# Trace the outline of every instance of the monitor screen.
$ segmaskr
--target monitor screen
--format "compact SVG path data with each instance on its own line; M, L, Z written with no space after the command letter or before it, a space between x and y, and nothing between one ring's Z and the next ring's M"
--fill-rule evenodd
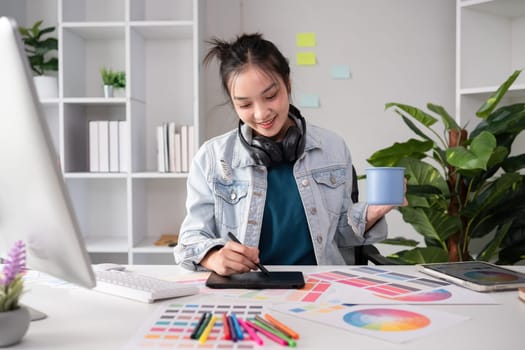
M23 240L26 244L27 264L28 268L43 272L72 283L89 288L95 286L95 278L79 227L71 203L41 106L38 100L23 45L15 21L6 17L0 17L0 255L3 257L16 240Z

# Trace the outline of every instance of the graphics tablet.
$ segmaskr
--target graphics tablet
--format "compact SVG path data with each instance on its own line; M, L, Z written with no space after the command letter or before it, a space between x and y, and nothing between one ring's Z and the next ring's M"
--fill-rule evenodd
M269 275L266 275L262 272L250 272L228 276L221 276L212 271L206 282L206 287L223 289L228 288L257 289L296 289L304 287L305 283L302 272L296 271L277 271L275 272L269 272Z
M429 275L448 281L473 290L483 292L500 290L515 289L525 286L525 274L518 272L496 265L479 261L470 261L468 262L437 263L417 265L418 270Z

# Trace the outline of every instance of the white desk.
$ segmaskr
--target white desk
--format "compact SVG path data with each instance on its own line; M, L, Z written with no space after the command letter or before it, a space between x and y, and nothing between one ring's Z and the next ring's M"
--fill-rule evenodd
M159 304L145 304L85 289L53 288L38 284L24 295L22 302L47 313L49 317L44 320L33 322L22 342L17 345L15 349L120 349L141 326L150 313L158 308ZM499 349L512 350L525 349L525 303L518 300L517 291L492 293L499 305L425 305L424 308L432 308L471 317L470 319L454 327L444 329L422 338L399 345L363 335L329 327L324 325L282 314L277 314L282 321L293 326L301 336L298 342L298 349L359 349L363 350L384 349L450 350L457 349L495 350ZM132 266L130 269L161 277L173 274L185 274L189 273L175 266L153 266ZM392 266L387 268L397 272L414 273L414 266ZM325 266L300 268L305 272L331 270L341 267ZM182 301L199 301L203 296L197 295L178 299ZM283 349L283 347L267 341L264 348ZM284 267L271 267L270 270L285 269ZM514 269L525 271L525 265ZM213 302L207 296L206 303ZM296 266L288 269L299 269Z

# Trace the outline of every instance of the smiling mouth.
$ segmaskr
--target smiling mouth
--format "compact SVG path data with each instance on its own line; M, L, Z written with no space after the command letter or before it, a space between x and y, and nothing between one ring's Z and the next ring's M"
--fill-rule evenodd
M267 129L271 127L274 123L275 119L276 121L277 116L275 116L269 120L264 122L258 123L257 124L263 128Z

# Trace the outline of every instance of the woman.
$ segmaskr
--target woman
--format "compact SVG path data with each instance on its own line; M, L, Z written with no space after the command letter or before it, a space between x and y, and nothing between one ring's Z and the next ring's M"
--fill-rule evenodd
M210 42L213 46L203 60L206 65L216 57L220 62L220 73L223 87L239 119L239 128L207 141L200 149L193 160L188 179L187 215L181 226L178 243L174 252L176 263L190 269L206 268L224 276L256 269L256 263L274 265L327 265L344 264L352 259L344 253L351 251L352 246L380 241L387 236L386 223L382 218L393 206L369 206L364 203L352 204L350 197L352 180L352 163L350 153L343 139L329 131L306 123L299 110L290 104L291 85L289 62L274 45L259 33L239 36L232 42L215 39ZM228 239L228 232L232 232L243 244L236 243Z

